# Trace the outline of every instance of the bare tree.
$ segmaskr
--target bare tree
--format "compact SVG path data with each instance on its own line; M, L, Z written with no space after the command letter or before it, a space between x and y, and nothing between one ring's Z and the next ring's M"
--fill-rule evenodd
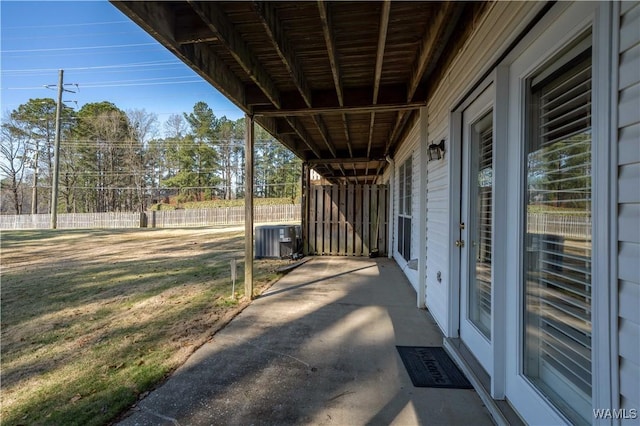
M22 214L22 180L23 182L27 156L27 144L29 140L29 134L22 129L17 121L9 117L2 126L1 131L0 156L0 170L4 177L3 182L3 186L7 185L10 192L15 213Z
M127 115L129 122L130 137L126 147L127 153L125 158L133 179L133 183L136 189L141 212L145 209L145 191L148 184L153 184L147 179L151 177L146 174L147 166L154 161L147 154L149 141L158 135L158 122L157 115L153 113L149 113L143 109L127 110Z

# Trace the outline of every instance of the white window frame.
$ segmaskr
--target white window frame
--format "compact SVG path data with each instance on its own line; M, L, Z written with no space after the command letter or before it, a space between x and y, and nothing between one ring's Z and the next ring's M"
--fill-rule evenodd
M611 83L610 49L611 5L607 2L578 2L574 3L558 3L525 38L517 49L506 58L505 65L510 64L508 89L510 112L508 131L510 143L508 155L508 207L521 212L523 195L523 142L526 121L524 104L526 80L547 61L591 27L592 36L593 114L592 130L594 142L592 149L593 236L592 255L599 262L594 262L592 273L594 285L592 313L593 334L592 343L592 408L613 408L616 393L612 386L612 370L611 325L614 301L609 287L611 238L607 235L611 226L611 199L613 193L609 169L613 146L607 143L611 127ZM507 279L515 284L507 288L506 300L507 312L507 347L516 349L508 353L506 367L506 396L527 422L548 424L569 423L568 419L548 403L547 399L535 388L523 374L523 314L522 250L524 245L522 233L523 215L513 215L507 222Z
M398 168L398 204L397 219L398 223L395 225L398 227L401 220L410 219L411 229L413 229L412 207L414 195L413 192L413 168L415 167L413 163L413 155L410 154L408 157L401 162ZM409 257L405 256L404 248L407 247L405 239L407 236L403 221L403 236L398 231L397 239L397 243L402 242L402 252L397 244L395 248L397 253L408 262L411 258L412 250L411 244L412 234L412 230L409 231L408 236ZM407 183L410 183L409 201L407 204ZM411 173L407 174L406 165L411 164ZM402 198L399 196L403 194Z

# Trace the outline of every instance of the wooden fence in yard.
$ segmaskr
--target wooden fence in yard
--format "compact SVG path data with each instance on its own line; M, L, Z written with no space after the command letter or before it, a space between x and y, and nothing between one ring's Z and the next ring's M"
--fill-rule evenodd
M195 227L219 225L236 225L244 223L244 207L230 207L226 208L194 209L135 212L91 213L61 213L57 215L57 229L126 228L139 228L144 227L167 228ZM279 205L254 206L254 223L285 222L291 222L300 221L301 215L300 204ZM23 229L50 229L50 214L38 214L36 215L0 215L0 230Z

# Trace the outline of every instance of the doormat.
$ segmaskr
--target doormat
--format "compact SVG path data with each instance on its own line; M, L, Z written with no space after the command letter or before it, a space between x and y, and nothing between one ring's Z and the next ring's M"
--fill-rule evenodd
M470 389L472 388L470 383L448 355L442 347L426 347L404 346L396 346L402 360L414 386L419 387Z

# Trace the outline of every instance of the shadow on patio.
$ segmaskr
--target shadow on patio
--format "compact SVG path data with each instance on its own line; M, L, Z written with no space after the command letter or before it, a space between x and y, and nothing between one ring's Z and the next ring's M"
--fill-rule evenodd
M385 258L373 259L339 257L318 257L288 274L254 302L202 347L164 384L139 403L121 423L125 425L294 424L335 424L340 425L381 424L475 424L493 424L490 417L474 390L414 388L396 350L395 345L442 346L442 336L428 313L415 308L415 293L395 262Z

